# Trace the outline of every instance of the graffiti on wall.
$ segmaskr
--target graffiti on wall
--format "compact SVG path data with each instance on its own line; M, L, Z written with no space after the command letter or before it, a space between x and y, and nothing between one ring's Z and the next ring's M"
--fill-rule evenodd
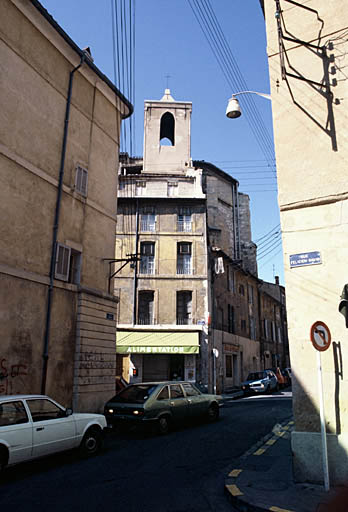
M28 366L23 362L12 364L5 358L0 358L0 395L4 395L11 394L16 392L17 393L19 389L23 384L23 380L28 374Z

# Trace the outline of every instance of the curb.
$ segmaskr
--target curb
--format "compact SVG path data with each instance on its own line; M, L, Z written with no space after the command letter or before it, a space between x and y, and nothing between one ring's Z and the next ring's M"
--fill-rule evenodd
M245 492L245 489L241 490L238 481L240 474L244 471L243 466L245 460L252 455L259 456L266 452L269 447L274 445L277 440L290 433L293 428L294 422L289 419L281 424L276 424L270 433L264 436L239 458L239 468L233 468L229 473L225 481L225 492L236 509L242 512L295 512L295 511L277 507L272 504L266 505L254 504L250 503L250 500Z

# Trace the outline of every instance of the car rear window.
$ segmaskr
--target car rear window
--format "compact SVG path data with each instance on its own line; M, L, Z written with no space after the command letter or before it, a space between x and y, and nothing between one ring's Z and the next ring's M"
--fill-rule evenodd
M15 401L11 402L7 402L0 404L0 427L12 425L22 424L28 422L28 417L23 404L21 401Z
M247 380L258 380L266 378L266 376L265 372L253 372L255 373L250 373L247 378Z
M115 402L134 403L143 403L149 398L156 388L156 385L131 385L123 390L109 401Z

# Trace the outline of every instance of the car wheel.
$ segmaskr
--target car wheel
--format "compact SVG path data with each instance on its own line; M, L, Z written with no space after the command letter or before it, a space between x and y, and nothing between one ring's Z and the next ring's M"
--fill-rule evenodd
M0 472L6 467L8 460L8 454L6 448L2 447L0 447Z
M87 457L92 456L98 453L102 446L102 434L100 429L94 428L90 428L85 434L81 442L80 447L80 453L83 457Z
M163 416L161 417L160 417L157 424L157 428L158 432L160 435L164 435L168 433L170 429L170 420L168 416Z
M218 408L217 404L211 404L208 409L208 420L212 422L215 421L217 421L219 417L219 406Z

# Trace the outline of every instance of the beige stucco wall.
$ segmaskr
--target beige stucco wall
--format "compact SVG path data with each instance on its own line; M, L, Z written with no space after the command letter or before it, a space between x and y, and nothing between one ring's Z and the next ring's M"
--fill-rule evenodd
M291 362L293 370L293 394L295 429L293 444L295 476L298 480L322 481L322 470L318 434L320 430L317 373L317 354L309 340L310 327L315 321L322 320L329 326L334 344L322 355L325 412L327 429L336 439L329 442L330 473L334 484L348 479L347 455L348 405L347 400L348 382L345 370L348 363L347 336L344 320L338 311L340 295L347 278L345 241L347 237L347 112L345 106L348 96L348 82L346 74L348 44L345 35L348 22L348 13L344 1L328 2L320 0L308 2L302 7L281 2L283 11L282 15L289 33L301 40L326 47L330 62L326 62L328 73L324 74L325 64L321 51L314 51L301 44L285 42L288 58L293 69L289 72L297 71L303 78L330 84L332 98L321 88L293 78L288 78L288 85L281 78L278 49L277 28L273 3L265 2L270 76L272 99L283 245ZM289 255L319 250L322 260L321 264L290 269Z
M54 213L56 201L69 77L70 71L80 63L80 57L29 1L18 0L3 0L0 4L0 58L2 79L0 83L0 214L2 221L0 231L0 317L1 343L0 358L4 369L0 370L0 393L10 392L36 393L40 390ZM58 235L58 241L82 253L81 285L88 296L99 296L105 307L102 314L112 311L116 319L116 304L108 294L108 264L101 258L113 258L114 254L120 117L120 102L107 84L84 63L74 76ZM78 361L83 360L83 343L76 343L80 322L78 303L81 290L77 285L55 280L54 285L49 346L49 359L46 392L67 406L73 402L79 410L101 409L110 392L115 373L115 354L111 365L104 353L114 352L115 322L111 324L112 336L105 351L105 330L110 331L110 323L106 326L96 320L98 314L93 315L94 332L86 352L94 350L96 365L78 373ZM77 163L88 169L88 191L86 199L75 191L75 171ZM99 387L104 385L104 395ZM13 378L10 369L14 365Z

